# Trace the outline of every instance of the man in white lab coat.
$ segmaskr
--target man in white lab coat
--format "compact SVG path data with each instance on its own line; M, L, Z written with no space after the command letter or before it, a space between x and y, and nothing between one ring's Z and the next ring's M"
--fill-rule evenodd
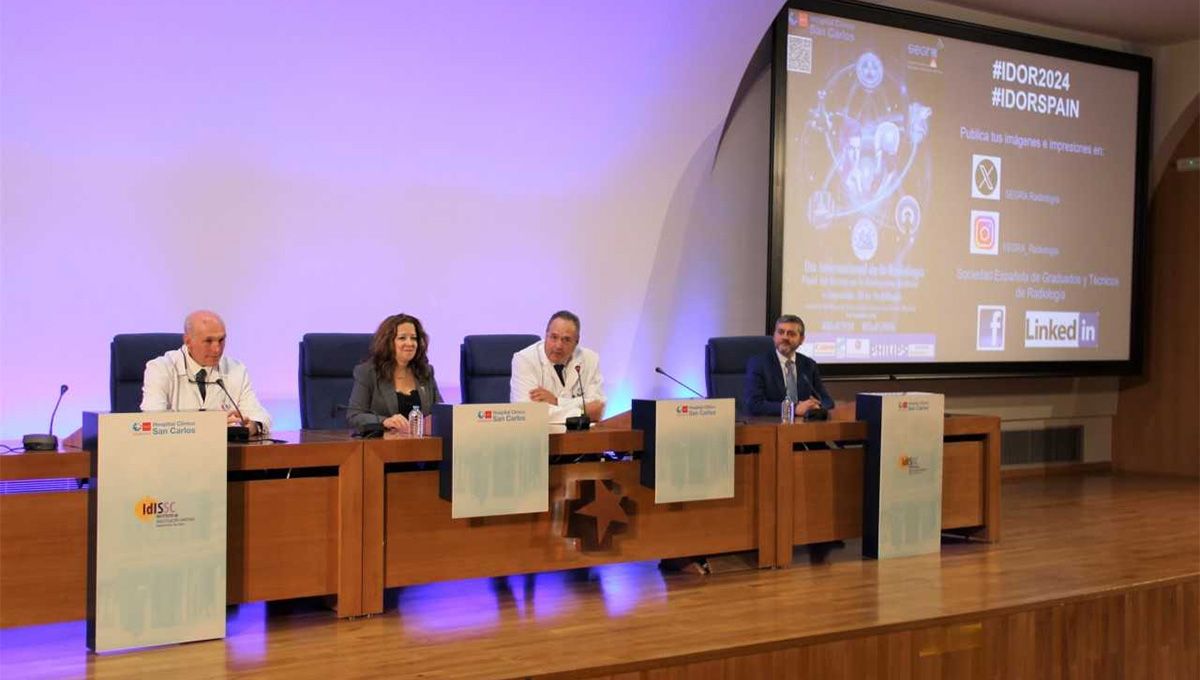
M189 314L185 320L182 347L147 362L143 383L143 397L140 408L144 412L191 410L221 410L226 412L228 425L242 425L249 428L251 436L269 433L272 419L256 396L244 364L223 356L226 342L225 323L214 311L202 310Z
M600 372L598 354L592 350L579 347L580 331L580 318L571 312L563 310L552 315L546 328L544 339L514 354L510 382L510 401L514 403L527 402L542 402L550 405L550 423L563 423L566 418L586 414L593 422L600 421L605 405L605 396L602 389L603 378Z

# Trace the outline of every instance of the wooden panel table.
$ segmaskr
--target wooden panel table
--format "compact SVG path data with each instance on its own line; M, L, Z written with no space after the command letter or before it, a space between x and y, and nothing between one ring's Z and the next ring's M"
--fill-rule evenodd
M230 603L331 594L338 595L338 616L353 616L361 613L361 443L337 432L275 433L287 442L229 446L227 594ZM83 619L86 615L88 505L86 488L72 490L0 494L0 627ZM90 453L83 451L0 455L0 481L48 479L87 479L90 475Z
M0 627L85 619L88 540L88 493L75 486L74 490L0 494ZM90 453L75 451L55 453L0 454L0 481L9 482L44 479L83 480L90 476Z
M549 512L474 519L452 519L450 503L439 498L436 464L441 460L440 439L399 437L367 441L364 446L364 610L383 611L383 588L445 580L557 570L616 562L759 550L759 566L774 566L775 430L769 425L739 426L736 431L735 496L731 499L655 505L653 490L640 485L640 461L631 455L620 460L596 460L593 454L605 451L631 453L642 449L642 432L619 427L595 427L592 431L551 434ZM585 508L591 500L606 501L620 519L607 530Z
M618 423L583 432L551 435L550 512L479 519L450 519L450 504L437 496L441 439L397 437L362 442L336 432L283 433L286 443L229 446L228 598L230 603L337 594L339 617L382 612L384 588L455 579L539 572L616 562L757 550L759 567L790 565L794 545L860 536L864 423L834 422L782 426L764 422L736 426L735 495L732 499L655 505L653 490L640 485L641 433ZM0 627L79 619L85 616L87 529L87 491L75 490L0 494ZM953 415L945 420L946 445L943 472L943 527L992 541L999 539L999 418ZM0 454L0 481L88 478L90 453L76 451L53 454ZM598 460L598 452L629 453L618 460ZM844 449L804 446L827 441L840 442Z
M337 615L343 617L362 614L361 585L362 553L361 442L339 432L310 431L275 435L288 443L233 445L229 446L228 533L227 589L229 603L282 599L319 595L337 595Z
M867 436L866 423L857 421L830 421L777 426L777 564L783 567L791 565L793 546L811 543L856 538L862 534L863 444ZM1000 418L991 416L949 415L945 420L944 435L942 529L990 541L1000 540ZM843 448L825 448L825 442L838 442Z

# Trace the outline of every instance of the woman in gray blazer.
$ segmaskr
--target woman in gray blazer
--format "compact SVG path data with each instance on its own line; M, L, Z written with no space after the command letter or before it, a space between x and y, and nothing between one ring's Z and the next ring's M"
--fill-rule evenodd
M442 401L432 368L427 359L428 338L419 319L405 313L387 317L379 326L372 339L368 359L354 368L354 384L347 412L349 424L355 428L377 423L389 430L405 433L409 431L408 416L413 406L419 405L422 413L428 416L433 405Z

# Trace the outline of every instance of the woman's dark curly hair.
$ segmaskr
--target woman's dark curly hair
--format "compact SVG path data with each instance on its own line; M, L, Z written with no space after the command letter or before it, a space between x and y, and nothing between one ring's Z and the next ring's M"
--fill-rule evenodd
M389 316L381 322L371 341L369 360L373 363L377 376L393 378L395 370L395 348L394 341L398 326L410 322L415 328L418 341L416 352L409 365L419 383L428 382L433 372L427 358L427 351L429 339L419 319L410 315L402 313Z

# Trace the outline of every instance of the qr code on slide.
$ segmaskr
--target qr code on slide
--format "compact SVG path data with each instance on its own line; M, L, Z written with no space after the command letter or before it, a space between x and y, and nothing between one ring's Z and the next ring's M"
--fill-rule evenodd
M812 70L812 39L804 36L789 35L787 45L787 58L786 67L788 71L811 74Z

